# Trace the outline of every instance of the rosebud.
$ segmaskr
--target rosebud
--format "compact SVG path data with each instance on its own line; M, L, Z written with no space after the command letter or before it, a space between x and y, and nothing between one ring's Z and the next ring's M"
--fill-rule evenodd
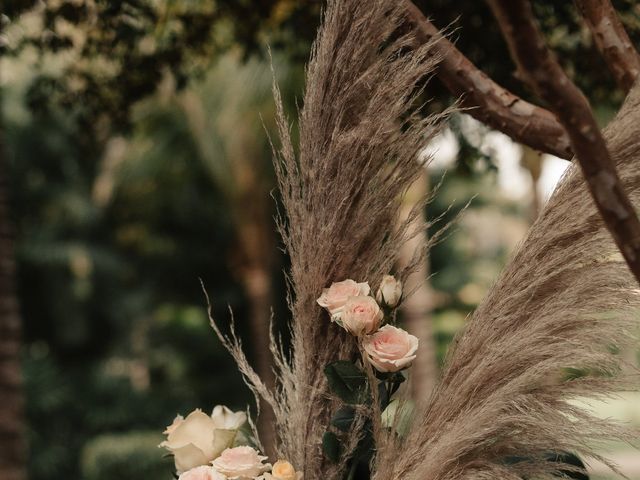
M402 295L402 283L393 276L391 275L385 275L383 278L376 295L377 302L391 308L397 306Z
M278 460L273 466L270 474L265 474L264 476L265 480L299 480L303 477L301 472L296 472L292 464L285 460Z

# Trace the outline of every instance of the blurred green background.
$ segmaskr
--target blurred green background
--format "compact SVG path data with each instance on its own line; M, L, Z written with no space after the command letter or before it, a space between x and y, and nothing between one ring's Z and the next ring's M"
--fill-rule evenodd
M272 0L203 2L195 0L54 0L43 2L4 0L2 8L0 77L2 132L8 167L12 220L15 226L18 293L23 322L22 360L26 394L30 476L31 480L88 479L170 478L170 466L157 448L163 429L176 414L221 403L243 410L252 401L232 362L210 330L200 278L211 296L214 316L225 324L231 307L252 359L262 363L263 329L272 306L277 326L288 321L282 270L288 265L271 221L277 205L268 134L274 132L271 68L266 46L271 48L275 73L292 119L303 94L304 66L320 16L321 1ZM426 215L452 218L470 199L473 203L449 235L431 251L432 323L440 362L451 339L483 295L534 218L562 168L557 161L525 151L462 116L455 116L442 140L440 156L428 172L433 186L448 172ZM573 77L590 98L603 124L622 100L570 2L539 2L535 5L550 42ZM455 23L459 48L498 82L529 98L514 78L506 50L483 2L434 0L418 3L440 28ZM640 7L631 0L614 2L634 40L640 39ZM436 112L453 101L435 79L428 90L429 108Z

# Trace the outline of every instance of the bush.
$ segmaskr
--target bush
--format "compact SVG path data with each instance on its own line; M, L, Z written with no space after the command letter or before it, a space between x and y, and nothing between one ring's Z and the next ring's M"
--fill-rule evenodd
M86 480L132 480L142 478L150 478L160 480L171 480L172 462L168 459L163 457L165 453L156 446L162 441L162 437L156 432L133 432L124 434L112 434L99 436L87 443L82 453L81 464L82 478Z

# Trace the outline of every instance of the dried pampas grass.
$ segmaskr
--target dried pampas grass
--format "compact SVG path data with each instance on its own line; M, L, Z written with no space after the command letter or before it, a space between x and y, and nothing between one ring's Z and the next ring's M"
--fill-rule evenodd
M394 266L402 243L417 233L410 228L416 215L422 215L424 204L420 202L399 229L396 224L401 206L401 197L419 175L423 165L418 161L424 148L437 132L440 121L445 115L424 117L417 114L416 98L436 62L430 43L414 50L412 33L401 29L404 17L400 5L382 0L367 1L329 0L308 68L306 91L299 120L300 146L295 149L277 86L274 91L278 112L280 147L274 148L276 171L285 212L278 220L278 226L291 261L289 273L292 345L291 355L286 354L273 338L272 345L278 377L276 392L270 392L249 366L236 339L224 337L216 330L236 359L252 390L267 401L275 412L279 455L303 470L305 479L343 479L346 463L329 465L321 451L321 438L337 405L329 391L323 371L325 365L337 359L353 359L359 354L354 339L333 323L315 301L331 282L348 278L370 282L373 289ZM409 266L397 275L403 280L424 257L421 250ZM355 427L349 441L355 447L361 432Z
M599 420L571 402L578 397L600 398L637 385L637 374L621 374L622 359L615 353L634 342L640 301L638 286L601 221L578 168L573 165L510 263L470 320L466 329L456 340L448 359L443 378L403 447L380 452L375 479L433 480L550 478L564 466L543 460L545 453L564 451L577 453L585 459L598 457L593 448L604 440L633 438L631 432L610 421ZM610 149L631 200L637 205L640 199L640 85L636 85L620 112L604 133ZM512 456L528 457L526 461L506 462Z

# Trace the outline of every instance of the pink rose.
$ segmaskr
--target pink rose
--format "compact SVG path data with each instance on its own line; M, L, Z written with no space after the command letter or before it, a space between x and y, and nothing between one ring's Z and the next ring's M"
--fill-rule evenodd
M396 372L409 367L415 358L419 343L418 338L399 328L390 325L386 325L372 335L364 338L363 347L368 356L371 363L379 372Z
M350 279L334 283L328 288L323 290L322 294L317 300L318 304L328 310L333 319L339 318L349 297L355 296L368 295L371 290L367 282L358 283Z
M224 450L220 456L212 462L213 467L220 473L229 479L250 480L262 474L271 468L271 464L263 464L267 457L261 455L254 449L248 446L241 446Z
M210 466L200 466L189 470L183 473L179 476L178 480L226 480L226 478L212 467Z
M375 332L379 327L383 319L383 313L377 303L372 297L366 296L350 296L346 302L339 323L348 331L352 334L358 336Z

